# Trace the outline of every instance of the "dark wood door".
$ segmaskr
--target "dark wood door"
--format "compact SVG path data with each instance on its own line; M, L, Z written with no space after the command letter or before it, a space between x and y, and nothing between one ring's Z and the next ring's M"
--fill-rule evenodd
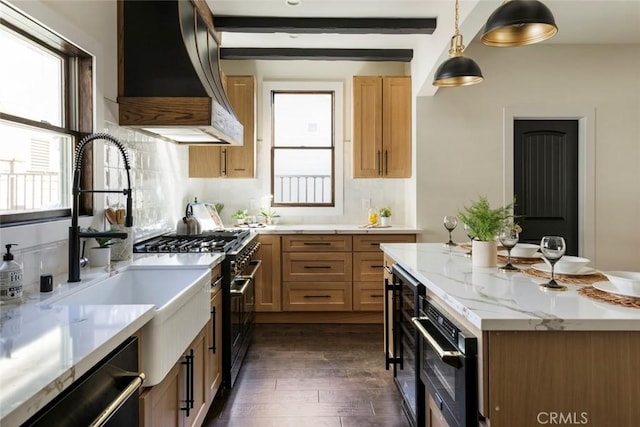
M522 228L520 242L539 243L543 235L556 235L563 236L567 244L567 254L578 255L578 120L514 120L514 193L516 204L514 211Z

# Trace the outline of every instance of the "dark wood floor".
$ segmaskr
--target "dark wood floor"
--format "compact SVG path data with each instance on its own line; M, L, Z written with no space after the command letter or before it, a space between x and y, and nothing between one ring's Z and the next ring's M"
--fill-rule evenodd
M400 397L393 381L391 371L385 371L384 361L382 325L323 325L315 324L293 325L259 324L256 328L253 344L248 353L235 386L223 399L216 399L204 423L204 427L294 427L405 427L409 425L401 408Z

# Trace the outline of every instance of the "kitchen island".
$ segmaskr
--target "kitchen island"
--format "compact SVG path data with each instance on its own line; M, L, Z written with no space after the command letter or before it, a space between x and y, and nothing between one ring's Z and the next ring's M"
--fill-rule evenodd
M115 263L111 269L95 268L82 271L82 282L68 284L66 276L54 276L54 291L49 293L40 293L36 284L26 285L22 303L0 305L0 317L2 353L0 357L0 424L4 427L19 426L90 370L93 366L154 318L154 304L99 305L58 305L47 302L84 289L130 265L173 269L194 266L210 268L220 263L225 256L218 254L157 254L153 255L133 255L132 260Z
M496 268L474 268L459 248L449 249L441 244L382 244L385 255L426 287L426 295L441 306L449 314L478 337L479 407L482 423L492 426L531 426L547 424L581 424L600 426L633 426L640 420L640 407L637 403L640 388L640 310L590 299L578 293L578 289L586 285L569 285L566 292L543 291L539 286L543 279L535 279L520 273L502 273Z

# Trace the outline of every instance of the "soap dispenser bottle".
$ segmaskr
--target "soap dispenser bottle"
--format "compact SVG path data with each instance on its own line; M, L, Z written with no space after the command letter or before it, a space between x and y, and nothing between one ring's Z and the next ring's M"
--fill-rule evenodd
M17 244L5 244L6 252L3 256L3 261L0 267L0 303L7 302L13 302L20 299L23 293L23 266L14 260L14 255L10 252L12 246L17 246Z

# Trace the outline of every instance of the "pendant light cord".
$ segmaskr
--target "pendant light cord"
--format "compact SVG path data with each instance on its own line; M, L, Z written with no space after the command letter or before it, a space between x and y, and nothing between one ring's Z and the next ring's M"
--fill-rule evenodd
M454 24L454 34L455 36L459 35L459 27L458 23L459 19L459 1L457 0L455 0L455 5Z

